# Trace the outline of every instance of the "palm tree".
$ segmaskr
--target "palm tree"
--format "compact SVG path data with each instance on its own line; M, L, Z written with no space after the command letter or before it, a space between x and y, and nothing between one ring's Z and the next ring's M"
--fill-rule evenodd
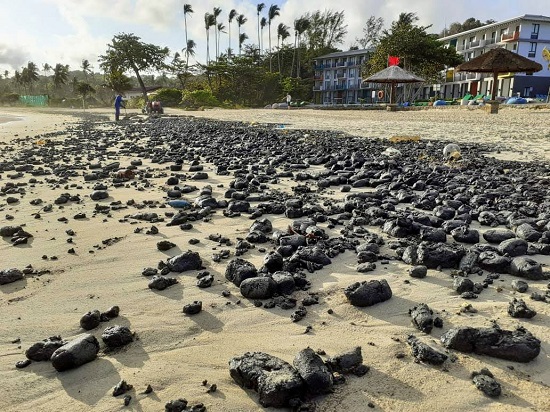
M87 59L83 59L81 65L82 70L84 73L85 79L87 83L88 80L88 74L92 73L91 72L91 66L88 60Z
M278 5L272 4L269 9L268 12L268 21L269 41L269 52L271 55L271 21L276 17L280 15L280 9ZM270 54L270 73L272 70L272 59Z
M258 35L258 46L260 50L260 56L261 54L261 49L260 30L260 15L261 11L265 8L265 4L264 3L260 3L258 4L257 5L257 17Z
M240 33L239 36L239 57L241 54L242 44L248 39L248 35L245 33Z
M300 37L310 26L310 20L306 17L300 17L294 21L295 39L295 44L293 58L293 63L291 67L291 75L292 73L292 68L294 65L294 55L297 51L297 66L296 77L300 77L300 55L299 51L300 43Z
M33 89L33 83L38 81L39 77L38 72L38 68L36 64L32 62L29 61L26 68L23 69L23 72L25 72L25 78L27 84L28 82L31 92Z
M277 37L278 59L278 69L280 74L281 72L281 65L280 50L284 45L284 40L290 36L289 27L287 26L283 23L279 23L277 29ZM280 41L281 46L280 48L279 43Z
M219 50L220 43L221 33L227 33L224 31L226 27L221 21L220 23L218 23L216 27L217 29L217 50Z
M14 82L17 86L20 93L21 90L21 86L23 83L22 77L20 72L17 70L15 70L14 75Z
M230 59L231 55L231 24L233 20L237 15L237 13L235 9L232 9L229 14L228 20L229 24L229 35L228 52L228 56Z
M68 79L68 75L69 69L68 65L63 65L59 63L57 63L53 70L53 79L54 87L57 89L62 85L66 84Z
M263 30L267 25L267 19L266 17L262 17L260 21L261 33L260 50L260 54L261 54L263 42Z
M236 19L238 25L239 41L239 56L241 53L241 43L242 45L241 38L241 26L245 24L247 22L247 18L242 14L240 14Z
M214 27L215 33L214 31L215 37L216 59L216 61L217 61L219 54L217 38L218 38L217 33L217 19L218 17L221 13L222 9L217 7L214 7L213 9L214 23Z
M188 43L187 26L187 15L191 15L194 12L191 5L189 4L184 4L183 9L184 16L185 36L186 44Z
M186 61L186 71L188 67L189 57L191 56L195 56L195 50L196 44L194 40L190 39L187 42L186 49L185 47Z
M50 71L53 69L48 63L44 63L43 66L43 72L44 72L46 76L48 76Z
M4 73L4 78L7 79L8 79L9 75L9 71L7 70L5 70Z
M214 15L211 14L207 12L204 16L205 27L206 31L207 47L207 51L206 60L208 65L210 60L209 49L209 33L210 27L214 26L215 24L215 20Z

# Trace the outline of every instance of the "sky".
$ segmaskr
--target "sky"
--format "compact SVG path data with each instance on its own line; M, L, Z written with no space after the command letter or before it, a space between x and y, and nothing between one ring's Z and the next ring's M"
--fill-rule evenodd
M228 27L228 13L232 8L249 19L240 29L250 37L246 43L258 43L256 6L260 1L232 0L0 0L0 76L7 69L12 77L14 71L32 61L42 68L45 62L53 66L57 63L68 64L73 69L78 69L83 59L88 59L95 71L99 71L98 56L104 53L114 35L122 32L135 34L145 42L168 47L172 54L185 46L183 4L190 4L195 12L187 18L188 37L197 43L195 59L204 64L206 53L204 14L216 7L222 8L222 22ZM491 19L498 21L526 14L550 15L550 10L545 0L495 0L491 2L475 0L349 0L342 2L331 0L273 0L267 2L261 16L265 16L270 5L277 4L280 8L280 15L272 21L271 35L272 45L276 44L276 27L280 22L292 27L294 20L307 12L330 10L344 11L348 34L340 49L347 50L361 34L365 23L370 16L383 17L386 29L403 12L413 12L418 16L420 25L432 25L430 32L439 33L452 22L461 22L471 17L484 21ZM237 49L237 26L234 20L231 30L232 48ZM222 33L220 48L227 49L228 35ZM264 30L264 47L268 46L268 31L267 26ZM211 56L214 45L211 39Z

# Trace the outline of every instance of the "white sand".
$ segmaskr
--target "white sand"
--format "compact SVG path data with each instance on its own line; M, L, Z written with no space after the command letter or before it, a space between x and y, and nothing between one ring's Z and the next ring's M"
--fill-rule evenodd
M479 313L471 315L457 314L464 301L451 291L449 273L430 270L427 278L405 284L407 265L394 261L366 275L355 272L355 254L348 251L322 270L308 276L322 304L310 307L306 319L294 324L289 319L291 311L257 309L249 300L241 298L237 288L224 280L226 261L213 263L211 254L224 248L207 239L209 234L221 233L234 240L245 235L252 221L246 219L226 219L218 211L210 222L193 222L194 229L187 232L159 223L160 235L134 234L135 227L150 228L151 223L119 223L121 217L136 212L135 208L92 217L95 202L86 197L81 204L72 203L33 219L40 206L30 206L29 200L40 197L48 204L62 193L89 195L95 183L79 182L83 189L45 184L26 187L27 195L16 205L0 207L0 225L23 224L34 236L29 245L14 248L6 239L0 243L2 268L32 266L52 273L0 287L0 378L3 389L0 405L1 411L123 411L122 399L110 396L114 385L122 379L135 386L130 411L160 411L169 400L184 397L191 403L203 402L210 411L261 411L256 393L238 387L228 375L228 360L247 351L265 351L291 362L296 352L308 346L325 350L330 355L361 345L369 373L362 378L350 377L345 385L336 387L335 393L318 399L319 411L365 411L367 402L374 402L376 410L395 411L489 410L493 411L550 410L550 305L525 299L539 313L531 320L517 322L506 314L507 302L516 294L510 290L511 276L504 276L472 303ZM228 120L283 124L288 128L327 129L365 136L419 135L422 139L441 138L458 141L489 141L501 144L503 156L522 160L550 158L548 110L504 109L497 115L455 108L413 112L350 112L298 110L255 110L188 112L182 114ZM444 331L455 325L488 326L495 318L503 328L513 328L521 323L543 342L540 357L526 365L486 357L457 353L457 362L448 364L446 373L441 368L414 363L404 339L410 332L435 345L443 330L435 329L429 337L413 329L406 311L419 302L426 302L444 318ZM94 309L104 310L119 304L122 316L91 331L99 338L105 326L115 324L128 325L140 339L115 354L100 354L99 359L70 372L57 373L48 362L37 363L18 371L14 366L31 344L57 333L67 340L82 333L78 321L85 312ZM217 278L212 289L197 289L194 271L174 275L181 283L161 292L150 291L140 270L188 248L199 252L207 269ZM69 111L0 109L1 114L23 116L23 120L0 125L0 141L3 145L17 137L34 136L49 131L62 130L75 119ZM390 301L363 310L347 304L342 289L355 281L386 278L395 294ZM139 192L132 188L109 189L111 200L162 200L161 188L170 172L165 165L143 164L157 176L151 180L156 185ZM503 386L503 395L497 400L491 400L475 389L469 377L471 372L487 366ZM205 167L211 179L192 183L198 186L210 184L219 200L231 179L215 175L212 166ZM183 304L202 299L204 312L190 318L181 314ZM176 243L179 247L163 253L156 250L156 243L164 238ZM264 255L256 249L242 257L260 266ZM285 229L290 220L279 216L268 216L276 229ZM200 383L205 379L218 385L218 391L210 395ZM121 237L121 241L98 250L102 239ZM544 291L547 282L529 282L532 290ZM65 229L75 230L74 244L68 244ZM140 394L150 383L156 392L148 396ZM77 212L86 212L87 220L73 220ZM202 240L198 246L188 245L191 236ZM91 113L112 115L110 111L94 109ZM221 296L222 290L232 291L229 300ZM43 260L41 255L57 256L59 260ZM57 221L62 215L69 219L68 224ZM76 248L76 255L66 254L70 247ZM304 334L307 324L313 327L312 333ZM150 209L160 214L171 209ZM540 261L550 264L549 259L537 256ZM5 219L8 214L16 217L12 222ZM396 359L398 353L407 354L403 359ZM123 167L132 159L121 159ZM3 172L1 185L8 181ZM10 343L20 337L21 343Z

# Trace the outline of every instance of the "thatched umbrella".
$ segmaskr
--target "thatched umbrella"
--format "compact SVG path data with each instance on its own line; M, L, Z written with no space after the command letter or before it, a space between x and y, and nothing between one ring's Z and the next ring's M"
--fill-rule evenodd
M495 100L498 88L498 77L499 73L506 73L510 72L515 73L521 72L532 73L542 70L542 65L516 53L503 48L495 48L467 62L461 64L456 67L456 71L463 71L479 73L493 73L493 79L494 77L491 100Z
M423 82L425 80L403 69L398 66L390 66L378 72L363 80L364 82L383 83L387 83L391 84L390 104L394 104L396 99L395 87L399 83L416 83Z

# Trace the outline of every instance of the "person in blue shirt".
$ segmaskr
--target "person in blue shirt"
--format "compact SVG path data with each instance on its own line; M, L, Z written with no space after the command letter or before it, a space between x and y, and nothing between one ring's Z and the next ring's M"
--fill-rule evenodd
M120 108L122 107L124 108L125 107L123 99L121 94L120 93L116 96L114 105L115 107L115 121L119 121L120 113Z

